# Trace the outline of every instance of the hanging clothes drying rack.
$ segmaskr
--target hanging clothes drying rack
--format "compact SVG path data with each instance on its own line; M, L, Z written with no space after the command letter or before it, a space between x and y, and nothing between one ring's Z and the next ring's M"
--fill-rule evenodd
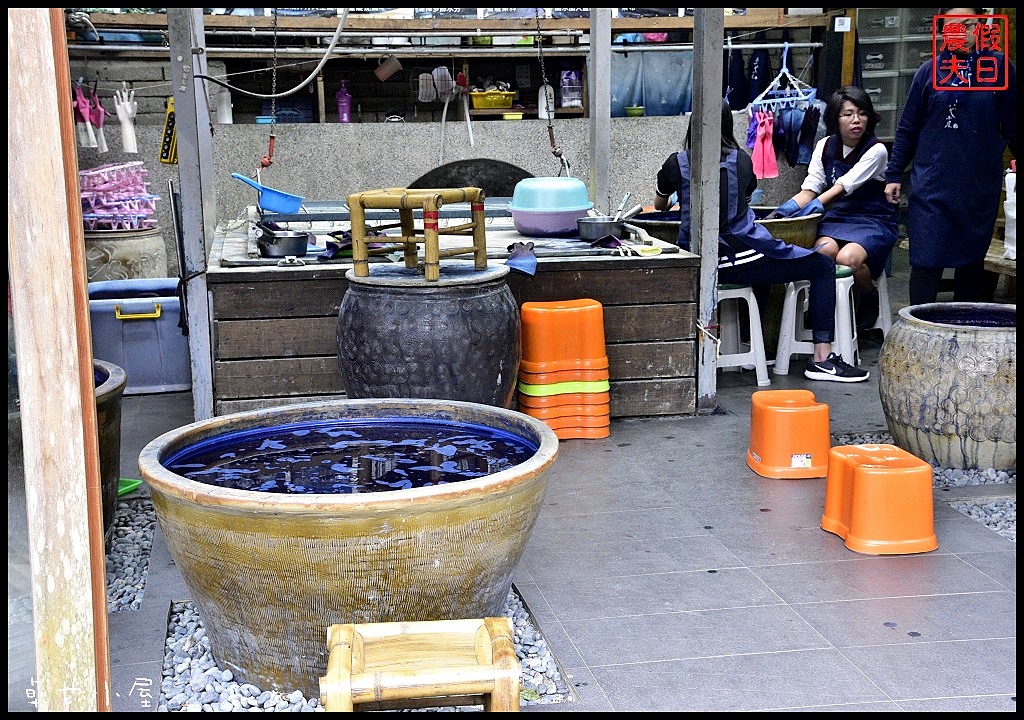
M781 69L761 94L756 97L750 104L747 112L752 115L756 111L775 110L787 107L798 107L805 108L817 98L817 91L815 87L809 85L790 73L787 64L789 48L789 43L784 43L781 59Z

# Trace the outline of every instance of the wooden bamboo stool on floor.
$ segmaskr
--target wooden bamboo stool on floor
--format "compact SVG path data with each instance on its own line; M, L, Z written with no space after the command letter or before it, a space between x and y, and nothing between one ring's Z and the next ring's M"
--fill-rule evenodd
M382 710L482 703L486 712L520 711L521 667L514 647L512 622L507 616L475 619L331 625L328 634L328 663L326 676L320 678L321 702L326 711L353 711L358 704L361 710Z
M424 276L427 281L437 281L439 277L439 258L473 253L476 270L484 270L487 266L484 202L485 196L481 188L467 187L450 189L416 189L394 188L365 191L348 196L348 204L350 212L354 274L359 277L369 276L367 237L365 219L365 209L398 209L400 223L379 226L379 229L401 227L401 235L393 238L384 238L386 249L377 253L403 249L406 268L416 268L418 264L418 243L424 243ZM439 229L439 210L445 203L469 202L471 206L471 221ZM452 248L441 251L439 247L439 234L452 235L471 235L473 243L469 246ZM423 229L414 227L413 209L421 209L423 213ZM377 242L383 240L378 237L373 240Z

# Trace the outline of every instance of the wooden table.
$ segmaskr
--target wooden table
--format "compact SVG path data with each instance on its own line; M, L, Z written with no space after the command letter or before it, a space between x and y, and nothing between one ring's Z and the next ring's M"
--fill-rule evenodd
M534 242L538 265L534 277L512 271L507 280L517 302L592 298L603 304L610 374L610 417L696 415L697 325L699 296L699 257L663 242L661 255L619 257L578 240L526 238L510 230L487 230L488 259L501 263L512 240ZM278 266L277 259L261 258L244 230L218 231L211 253L207 280L212 305L214 410L216 416L238 411L345 395L336 346L337 313L347 285L345 274L352 266L351 259L317 262L316 255L307 255L300 266Z

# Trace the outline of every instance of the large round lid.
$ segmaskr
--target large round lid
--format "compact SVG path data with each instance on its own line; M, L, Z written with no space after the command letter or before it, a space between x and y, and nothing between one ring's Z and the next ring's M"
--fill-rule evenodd
M592 208L593 204L589 199L586 186L580 179L568 177L535 177L522 179L515 185L512 201L509 206L512 210L542 211L585 210Z

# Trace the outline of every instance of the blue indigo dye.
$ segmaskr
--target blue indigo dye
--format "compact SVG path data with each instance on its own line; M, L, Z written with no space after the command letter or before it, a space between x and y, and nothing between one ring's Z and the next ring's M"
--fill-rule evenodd
M1016 306L1000 306L989 304L955 303L938 303L915 306L910 313L920 320L934 323L958 326L967 326L997 328L1016 328Z
M498 473L528 460L539 447L523 438L503 431L474 424L392 418L359 419L316 421L245 430L213 437L180 450L162 463L167 469L197 482L228 488L287 494L342 494L380 492L444 484Z

